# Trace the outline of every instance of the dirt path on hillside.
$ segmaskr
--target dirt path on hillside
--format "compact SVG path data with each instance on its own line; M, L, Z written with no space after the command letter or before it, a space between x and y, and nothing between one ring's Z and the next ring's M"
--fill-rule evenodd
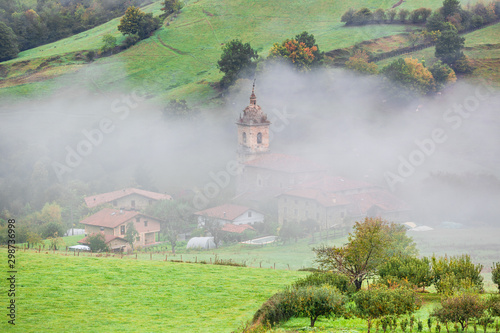
M391 7L392 9L398 7L399 6L404 2L406 1L402 0L399 0L398 3L397 3Z

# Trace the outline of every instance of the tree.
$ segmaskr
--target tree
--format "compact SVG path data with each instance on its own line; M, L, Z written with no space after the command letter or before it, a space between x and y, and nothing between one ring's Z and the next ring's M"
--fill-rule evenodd
M94 233L87 237L87 242L92 252L103 252L108 251L108 246L107 246L105 241L105 237L103 233Z
M460 12L461 8L461 5L459 0L444 0L443 3L443 7L439 8L442 15L446 18Z
M316 261L322 269L329 270L347 275L358 291L361 287L362 283L368 276L376 273L379 265L391 257L399 255L416 255L417 252L415 244L406 234L406 230L402 225L398 225L376 218L367 218L362 222L356 222L354 226L354 231L348 235L348 243L342 247L322 247L312 249L316 254Z
M450 28L448 24L446 22L444 16L438 11L434 11L427 20L426 24L426 28L428 32L435 31L443 31Z
M434 276L434 282L437 290L441 293L451 293L462 290L466 291L471 289L475 291L482 291L483 287L483 278L481 274L483 266L482 264L474 264L471 260L469 255L465 254L460 256L444 257L431 257Z
M117 40L114 36L110 34L107 34L103 36L102 41L103 45L101 47L101 52L104 53L110 52L115 48Z
M218 68L224 73L224 77L221 79L220 83L222 87L226 87L233 83L237 79L239 75L249 75L253 70L255 66L252 60L258 58L257 52L253 49L249 43L242 44L242 40L234 39L223 46L221 58L218 62Z
M137 231L133 222L129 222L126 227L126 231L124 239L131 245L133 251L134 247L134 242L136 241L136 237L140 234Z
M402 21L402 23L406 22L406 20L410 12L408 10L404 9L400 9L398 13L398 17L401 23Z
M418 93L419 94L426 94L435 90L435 83L431 72L419 62L418 59L408 58L402 59L400 58L395 60L381 70L383 74L389 81L398 86L398 91L402 93L400 86L402 85L406 90L412 94Z
M307 48L311 49L314 56L313 60L312 65L316 65L320 63L323 59L324 57L324 53L319 50L319 46L316 43L316 41L314 35L309 33L305 31L303 31L303 32L295 36L295 40L300 44L300 43L304 43Z
M441 36L438 37L435 48L435 56L443 62L451 66L458 60L464 56L463 52L461 51L464 46L465 38L459 36L457 31L454 27L453 29L448 29L442 32Z
M287 221L283 223L283 224L279 229L278 233L280 238L283 242L284 243L291 240L291 239L295 239L295 241L297 241L301 234L301 229L299 223L296 221Z
M18 56L19 51L16 39L16 36L12 29L5 24L4 22L0 22L0 61L4 61L9 60L14 58Z
M28 248L29 248L31 243L31 247L34 248L35 246L36 245L42 242L42 237L37 233L29 231L27 237Z
M327 272L315 272L303 278L298 280L294 282L292 286L297 289L302 287L313 286L322 286L326 285L337 288L341 293L346 294L352 293L353 289L348 276L342 274Z
M497 263L493 263L492 268L491 266L492 276L492 280L497 286L500 293L500 262L495 262Z
M137 7L131 6L127 8L127 9L118 26L118 30L124 35L132 35L136 34L142 39L146 38L154 31L158 29L161 23L158 18L154 18L151 13L146 14Z
M163 111L163 115L167 118L180 119L186 118L191 115L192 111L192 110L184 99L171 99L168 104Z
M292 64L294 68L300 71L306 71L310 70L315 58L314 52L318 50L316 46L310 47L312 48L307 47L305 43L301 42L300 43L294 39L287 39L280 44L276 42L270 50L269 57L271 59L283 59Z
M385 21L387 17L386 18L386 14L384 10L380 8L376 10L375 11L373 14L373 19L379 23L381 23Z
M183 7L182 3L178 0L164 0L162 3L163 7L160 9L164 12L160 17L164 18L168 16L173 13L177 12Z
M429 69L433 77L436 84L436 89L440 89L447 84L456 82L456 77L455 73L452 68L438 60L438 61L433 64Z
M354 21L354 15L356 11L354 9L350 8L343 14L341 18L341 22L347 23L345 24L347 25L352 24Z
M432 284L433 278L431 267L431 263L429 259L425 257L421 259L415 257L407 256L402 257L394 256L379 267L378 274L384 280L392 280L392 278L396 278L396 280L406 280L414 286L420 287L424 289Z
M327 286L310 286L297 289L294 294L294 309L295 315L309 317L310 319L310 326L313 327L319 316L325 316L328 318L332 316L339 316L344 313L343 305L345 301L345 297L338 291L334 288Z
M345 64L347 68L351 69L360 73L369 74L378 74L378 66L374 63L369 61L369 57L367 53L363 49L359 49L355 51L353 56L349 58L349 59Z
M148 207L147 212L149 214L160 219L161 229L161 233L165 235L170 243L172 248L172 251L175 255L175 249L177 242L177 236L188 228L192 216L193 210L188 204L182 201L162 200L156 203L152 206Z
M42 235L43 238L55 237L55 235L60 235L64 234L64 230L60 224L56 222L48 222L43 226Z
M459 323L464 331L467 326L470 319L478 319L482 317L486 308L485 303L481 301L478 294L466 293L461 294L444 298L441 302L441 306L433 311L432 316L436 316L439 321L444 323L449 322Z
M425 8L418 8L420 9L416 9L411 12L409 18L410 19L412 23L424 23L426 22L428 17L431 15L432 11L431 9Z
M419 300L414 291L406 288L397 287L395 288L389 288L383 285L377 285L365 290L361 290L354 294L353 299L356 305L356 315L359 317L367 320L368 332L369 333L371 328L371 324L374 319L390 316L399 316L413 313L419 306Z
M219 219L205 215L204 217L203 215L203 227L206 232L210 233L211 236L214 237L214 242L217 248L220 244L221 243L222 231L223 224Z
M364 24L372 20L373 18L373 14L368 8L364 7L357 11L354 15L353 20L355 24Z

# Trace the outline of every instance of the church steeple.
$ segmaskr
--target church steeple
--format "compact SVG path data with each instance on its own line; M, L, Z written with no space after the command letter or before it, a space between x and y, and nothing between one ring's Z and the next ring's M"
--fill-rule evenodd
M237 123L238 129L238 158L241 163L251 160L260 154L269 152L269 128L270 124L265 113L263 113L261 107L257 103L257 99L255 93L255 81L254 81L250 98L250 103L244 110Z

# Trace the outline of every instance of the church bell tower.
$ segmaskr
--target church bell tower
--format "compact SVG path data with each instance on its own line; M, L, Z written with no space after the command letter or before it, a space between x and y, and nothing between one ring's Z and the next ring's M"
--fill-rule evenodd
M243 114L241 114L237 123L238 131L238 160L240 163L244 163L253 159L262 154L269 153L269 129L270 123L267 118L267 115L262 112L261 107L257 104L255 92L255 82L254 82L250 99L250 104L243 110Z

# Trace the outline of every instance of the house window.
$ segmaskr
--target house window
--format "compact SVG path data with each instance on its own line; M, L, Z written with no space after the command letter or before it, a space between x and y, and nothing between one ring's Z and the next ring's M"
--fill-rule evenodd
M147 227L148 226L148 222L146 219L144 222L144 226Z
M131 207L134 208L135 208L135 200L131 200Z
M262 133L259 132L257 135L257 143L260 144L262 143Z
M140 217L136 217L136 221L137 223L140 222Z
M246 132L243 132L242 137L243 143L246 143L247 141L247 139Z
M117 202L115 199L113 202L113 206L116 207L117 206Z
M248 217L252 217L252 213L250 210L248 213Z
M121 225L120 228L120 234L123 235L125 234L125 225Z

